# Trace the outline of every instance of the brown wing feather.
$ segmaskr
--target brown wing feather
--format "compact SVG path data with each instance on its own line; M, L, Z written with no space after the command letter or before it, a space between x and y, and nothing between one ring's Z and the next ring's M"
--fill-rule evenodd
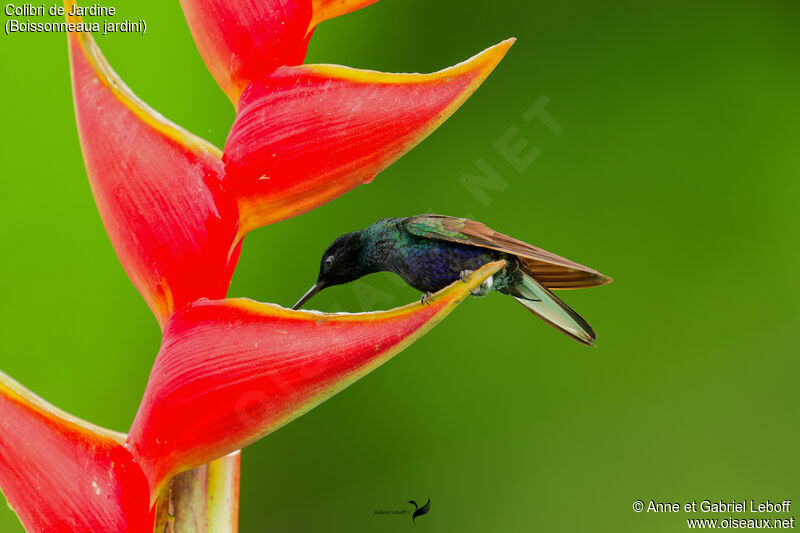
M613 280L595 270L501 233L495 231L483 224L469 219L432 214L408 217L405 222L406 228L413 234L421 237L445 240L483 247L515 255L535 276L540 283L549 289L565 289L595 287L609 283Z

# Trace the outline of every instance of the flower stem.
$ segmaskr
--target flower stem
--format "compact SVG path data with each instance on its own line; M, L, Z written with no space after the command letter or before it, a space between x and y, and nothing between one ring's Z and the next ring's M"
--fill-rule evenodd
M155 533L237 533L238 527L239 487L240 471L240 450L226 456L176 476L158 499Z

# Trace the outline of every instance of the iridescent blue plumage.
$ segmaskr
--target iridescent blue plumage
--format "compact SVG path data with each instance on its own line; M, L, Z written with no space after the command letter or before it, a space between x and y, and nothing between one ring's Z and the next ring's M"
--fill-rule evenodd
M361 235L363 263L377 271L391 271L399 276L412 287L422 292L435 292L458 280L463 271L474 271L486 263L500 259L514 260L506 254L492 250L469 245L421 237L411 234L404 226L405 218L390 218L378 221L365 229Z
M363 230L346 234L336 239L323 254L318 281L293 307L298 308L322 288L352 281L370 273L388 271L396 274L412 287L424 293L436 292L492 261L505 260L506 266L481 286L478 296L491 290L510 295L543 320L584 344L592 344L595 338L592 327L537 280L534 270L538 268L551 287L561 288L602 285L611 279L593 270L494 231L475 221L438 215L418 215L413 217L381 219Z

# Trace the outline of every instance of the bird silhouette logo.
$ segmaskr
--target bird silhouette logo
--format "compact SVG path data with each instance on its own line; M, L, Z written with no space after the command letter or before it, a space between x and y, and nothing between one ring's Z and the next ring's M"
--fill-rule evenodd
M415 501L411 499L408 503L414 504L415 509L412 516L412 522L415 526L415 519L419 516L425 515L429 512L430 508L430 497L427 501L423 506L419 507Z

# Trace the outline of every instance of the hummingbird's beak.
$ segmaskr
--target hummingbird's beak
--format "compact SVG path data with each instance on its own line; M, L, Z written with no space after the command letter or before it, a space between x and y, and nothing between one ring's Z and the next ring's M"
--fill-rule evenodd
M319 281L313 285L298 301L292 308L294 310L298 309L312 297L321 290L328 285L323 281Z

